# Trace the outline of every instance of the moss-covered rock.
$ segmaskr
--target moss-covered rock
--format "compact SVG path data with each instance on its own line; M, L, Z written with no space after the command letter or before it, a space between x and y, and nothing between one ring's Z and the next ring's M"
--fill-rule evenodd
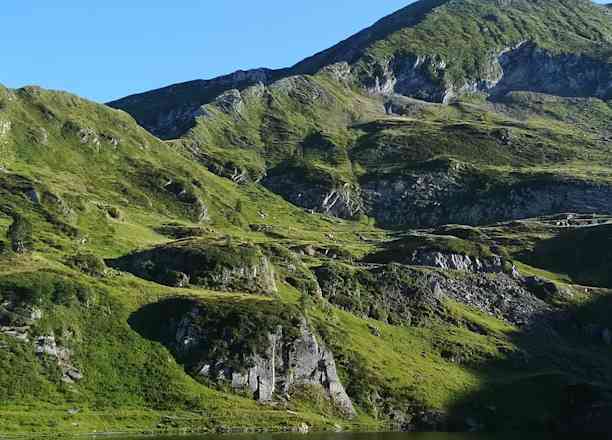
M245 245L220 245L201 240L183 240L126 256L109 262L112 266L135 274L140 277L163 284L178 287L185 287L187 278L190 284L215 290L226 291L245 292L268 295L277 292L274 269L268 259L257 246Z

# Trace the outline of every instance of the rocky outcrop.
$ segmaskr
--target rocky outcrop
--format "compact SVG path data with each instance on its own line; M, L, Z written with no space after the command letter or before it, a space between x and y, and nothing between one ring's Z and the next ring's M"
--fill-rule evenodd
M305 209L341 218L351 219L357 217L364 209L359 188L355 185L345 184L337 186L326 182L305 180L299 177L301 173L289 171L288 173L273 173L262 180L262 184L270 190L280 195L288 201Z
M313 330L307 320L297 308L270 301L238 302L228 302L218 301L206 302L182 298L173 298L145 306L130 318L130 325L145 337L160 342L169 348L179 363L183 364L188 372L197 379L213 386L230 387L238 393L245 394L264 404L281 405L291 399L295 392L306 387L316 387L322 391L343 416L352 417L357 413L340 380L333 353ZM155 326L149 325L152 319L160 324Z
M463 82L454 83L448 81L449 62L439 55L400 54L387 59L377 61L371 68L371 74L359 78L368 93L390 97L398 95L436 103L447 103L453 98L465 93L485 92L496 86L503 74L498 61L492 56L490 64L482 66L481 78L473 79L465 78Z
M353 267L335 264L328 264L315 270L324 297L337 306L355 314L402 325L418 325L430 319L443 310L443 299L449 298L516 325L529 325L552 308L549 305L526 289L522 278L502 272L475 272L467 271L459 276L455 273L440 269L434 270L398 264L370 265L363 267Z
M475 308L495 317L502 319L515 325L522 326L533 324L553 308L526 289L521 279L517 279L505 273L490 274L482 273L468 273L460 278L448 273L432 272L424 276L438 289L446 295L462 303Z
M479 77L466 77L454 82L448 80L449 61L438 55L403 54L376 61L370 68L370 74L361 77L360 81L369 93L391 97L397 95L415 98L430 102L447 103L453 98L466 93L482 93L496 99L512 91L534 92L569 97L595 97L608 100L612 95L612 64L603 60L571 53L561 54L554 54L530 41L525 41L515 46L506 48L491 57L479 67Z
M71 359L72 353L69 349L58 344L54 335L38 336L35 341L35 352L40 357L48 357L55 360L62 373L62 380L67 383L72 383L77 382L83 379L83 375L81 371L73 365Z
M501 68L502 75L493 87L488 88L487 92L494 96L501 96L510 91L528 91L568 97L597 97L605 100L612 98L612 63L606 62L586 56L568 53L564 54L554 54L540 47L532 42L525 42L514 48L503 51L498 58L497 62Z
M72 351L64 345L59 344L53 334L38 336L34 325L43 318L43 313L40 308L30 305L24 304L12 299L0 299L0 335L4 335L26 344L33 344L35 354L40 358L49 358L54 360L62 374L61 378L63 382L71 384L79 381L83 379L83 374L74 364L72 358Z
M612 213L612 185L601 183L550 177L532 178L513 184L495 187L485 191L481 189L483 182L478 180L478 175L471 176L459 173L442 171L391 176L372 176L362 182L361 191L366 213L386 226L419 226L426 227L447 224L459 224L476 225L548 215L560 212L593 213Z
M198 367L197 375L216 381L228 381L236 391L247 391L257 400L264 403L274 401L277 396L289 396L295 387L308 386L316 386L321 387L338 408L348 417L356 414L351 401L339 379L333 355L311 330L304 319L300 325L297 338L287 338L284 328L278 327L275 332L267 334L267 343L265 347L258 347L258 352L247 354L246 364L238 368L226 365L223 359L215 359L213 363L206 362ZM183 353L189 353L206 343L199 335L197 325L193 325L201 310L193 309L190 314L182 319L178 326L176 337L177 345Z
M445 253L437 251L424 249L418 249L412 255L410 261L411 265L436 267L445 270L454 270L478 273L502 273L506 272L517 278L520 276L515 266L510 263L503 260L500 256L482 257L476 257L467 255L451 253Z
M459 164L452 164L449 168L429 171L418 171L387 175L370 174L363 177L359 183L337 187L328 184L325 180L317 181L303 178L303 174L296 170L285 173L272 173L262 181L263 185L292 203L303 208L343 218L353 218L363 213L374 218L382 225L393 227L399 226L426 227L450 224L483 225L501 221L531 218L563 212L572 212L580 214L612 214L612 184L545 175L532 177L528 176L502 184L478 173L464 168Z
M180 241L133 254L117 259L107 261L110 266L130 272L140 277L163 284L175 287L185 287L190 284L221 291L247 292L258 294L272 294L277 291L274 270L267 257L256 246L225 246L195 239Z
M443 295L441 291L434 289L434 285L431 281L424 278L420 272L398 264L381 265L358 267L333 262L329 262L314 270L321 289L323 297L336 306L359 316L375 319L397 325L418 325L425 322L438 311L442 310L441 302Z

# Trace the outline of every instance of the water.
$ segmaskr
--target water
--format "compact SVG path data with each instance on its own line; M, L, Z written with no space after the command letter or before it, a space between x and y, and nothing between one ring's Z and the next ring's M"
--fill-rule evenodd
M560 440L563 436L549 436L541 434L535 434L531 435L522 433L508 434L468 434L434 433L334 433L298 434L294 433L280 434L258 433L260 434L235 434L188 436L172 437L174 436L152 437L137 437L121 440L537 440L544 440L551 439Z

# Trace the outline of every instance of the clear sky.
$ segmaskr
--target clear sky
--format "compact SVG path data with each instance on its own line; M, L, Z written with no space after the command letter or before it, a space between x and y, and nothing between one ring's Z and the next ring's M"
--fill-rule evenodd
M82 96L102 102L178 82L201 78L209 78L241 69L260 67L286 67L334 44L411 2L407 0L233 0L106 0L100 1L78 0L3 0L0 39L3 43L0 73L0 84L11 87L36 84L48 88L67 90Z
M411 0L175 0L3 0L2 5L2 23L0 27L0 39L3 43L0 73L0 83L12 87L35 84L48 88L67 90L88 98L102 102L178 82L201 78L209 78L241 69L260 67L286 67L334 44L411 2Z

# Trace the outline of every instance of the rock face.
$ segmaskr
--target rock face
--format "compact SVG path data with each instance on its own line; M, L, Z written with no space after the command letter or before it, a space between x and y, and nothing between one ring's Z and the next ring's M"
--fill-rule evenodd
M71 362L71 358L72 354L70 350L57 344L56 339L54 335L38 336L35 341L35 348L36 354L40 357L49 357L55 359L59 368L62 372L62 380L67 383L73 383L83 379L83 375L80 370L73 366Z
M508 271L516 277L520 276L515 266L507 267L500 256L494 256L487 258L472 257L467 255L449 253L445 253L423 249L419 249L414 252L411 258L411 265L436 267L446 270L455 270L479 273L500 273Z
M466 272L460 276L444 270L433 270L397 264L349 268L336 265L323 266L315 271L324 297L334 304L350 312L395 324L416 325L441 309L441 304L444 298L450 298L516 325L522 326L531 324L540 316L551 310L550 306L526 289L522 279L502 272Z
M290 202L306 209L342 218L349 219L355 218L364 210L359 188L350 184L346 184L339 187L323 184L319 182L300 181L296 176L291 174L272 175L267 177L261 182L265 187L278 194Z
M53 359L59 368L62 374L62 381L71 384L79 381L83 379L83 374L78 368L74 366L72 358L72 351L68 348L58 343L54 335L50 334L39 336L35 336L36 332L32 327L43 318L43 311L36 306L20 304L12 299L0 301L0 334L13 338L23 343L28 344L33 342L35 354L40 358L47 357Z
M214 380L224 380L231 383L232 388L239 391L247 391L259 402L273 402L275 395L288 396L294 387L305 386L321 386L327 395L346 416L355 416L355 411L351 401L343 387L338 376L333 355L310 329L304 319L299 328L299 336L293 340L286 337L283 327L278 327L275 332L268 334L266 347L260 347L259 352L247 355L247 364L238 369L226 365L223 359L216 359L214 363L206 363L199 366L198 375ZM205 344L199 333L198 326L193 324L200 310L194 309L190 314L182 319L178 326L176 337L177 345L183 353L189 353Z
M333 354L316 334L300 311L295 308L268 301L259 301L250 305L231 302L203 302L181 298L176 298L145 306L130 318L130 325L146 337L160 342L169 348L179 362L185 365L187 371L195 377L213 384L231 386L236 392L245 393L262 403L280 403L287 400L300 387L319 387L345 417L355 416L355 409L339 378ZM156 326L150 326L151 318L160 323Z
M556 55L540 47L536 43L526 41L514 47L504 49L482 66L479 78L465 78L460 83L451 83L446 80L448 62L438 56L420 55L412 54L395 56L374 66L372 76L362 79L367 90L371 93L387 96L400 95L432 102L447 103L453 98L467 92L480 92L495 98L511 91L526 91L573 97L595 97L608 100L612 93L612 64L584 56L572 54Z
M575 180L555 180L546 178L518 183L507 187L494 189L483 192L472 178L448 172L429 173L389 177L370 178L362 183L361 190L366 212L384 225L393 226L405 225L426 227L447 224L460 224L475 225L554 214L559 212L594 213L612 213L612 186L608 185Z
M569 54L554 55L531 42L525 42L517 47L503 52L498 59L502 73L501 77L492 88L487 91L494 96L500 96L510 91L529 91L569 97L597 97L605 100L612 98L612 64L584 56Z
M552 310L548 304L527 290L520 279L516 279L509 275L501 273L497 274L469 273L464 277L458 278L451 274L441 273L431 273L426 276L441 292L458 301L476 308L488 314L505 320L515 325L524 326L537 322L539 317Z
M434 284L424 278L420 272L399 264L380 265L363 267L353 267L338 263L330 262L314 270L321 289L323 297L333 304L356 315L399 325L417 325L441 308L441 301L443 296L439 290L434 289Z
M216 290L246 292L262 294L273 294L277 290L273 268L267 258L256 246L225 246L212 244L197 240L184 240L130 255L125 257L107 262L113 267L130 272L140 277L163 284L175 287L185 287L188 283Z
M599 213L612 213L612 185L602 183L542 176L500 186L492 182L491 189L484 190L486 179L481 176L454 169L408 173L398 175L365 175L358 184L348 184L338 187L321 182L317 182L301 179L298 171L281 174L272 174L262 180L262 184L292 203L303 208L342 218L354 218L362 213L374 218L382 225L392 227L400 226L427 227L449 224L481 225L501 221L543 216L561 212L574 212L582 214Z
M435 103L448 103L453 98L465 93L486 92L495 87L503 74L502 69L497 59L492 58L489 65L482 66L482 77L477 79L467 79L462 83L451 83L447 81L448 62L438 55L403 54L379 61L371 68L372 75L359 78L363 85L369 93L383 96L392 101L397 95Z

